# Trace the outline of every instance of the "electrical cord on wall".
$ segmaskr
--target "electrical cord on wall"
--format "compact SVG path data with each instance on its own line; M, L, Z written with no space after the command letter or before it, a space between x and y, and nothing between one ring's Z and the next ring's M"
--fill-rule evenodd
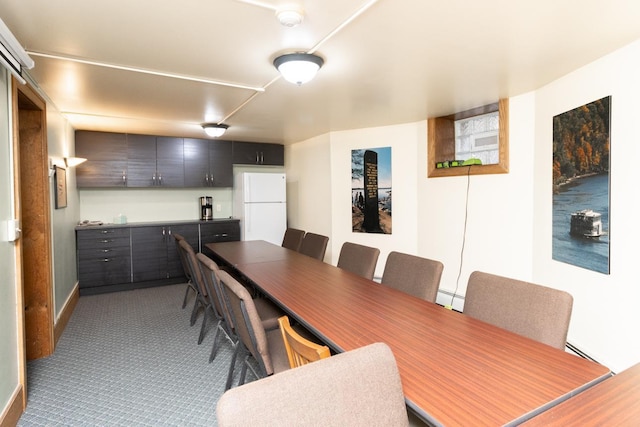
M457 295L457 291L459 287L459 282L461 275L463 262L464 252L466 240L466 235L468 214L469 200L470 178L470 172L472 165L469 165L467 175L467 185L465 203L465 213L463 230L462 243L460 254L459 272L456 281L456 286L452 296L451 297L451 304L446 308L452 309L454 300Z

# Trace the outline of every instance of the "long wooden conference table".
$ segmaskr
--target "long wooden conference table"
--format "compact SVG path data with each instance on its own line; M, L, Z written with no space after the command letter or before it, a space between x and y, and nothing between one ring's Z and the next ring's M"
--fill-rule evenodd
M293 251L262 241L242 241L206 244L218 262L232 268L336 351L341 352L352 350L375 342L384 342L392 349L398 365L407 404L417 415L430 424L450 426L487 425L515 425L533 417L609 377L611 373L608 368L566 352L551 347L385 286Z

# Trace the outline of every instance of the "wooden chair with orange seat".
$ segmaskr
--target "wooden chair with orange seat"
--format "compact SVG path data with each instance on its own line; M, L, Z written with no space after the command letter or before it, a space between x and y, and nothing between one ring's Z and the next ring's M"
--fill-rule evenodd
M295 368L315 361L330 357L330 351L327 346L318 344L305 338L292 327L287 316L283 316L278 319L279 325L288 359L291 368Z

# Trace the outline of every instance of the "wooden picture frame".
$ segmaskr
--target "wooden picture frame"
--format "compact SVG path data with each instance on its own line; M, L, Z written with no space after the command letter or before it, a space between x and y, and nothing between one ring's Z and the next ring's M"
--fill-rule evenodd
M66 170L63 168L58 166L54 166L55 172L54 176L55 184L55 208L58 209L67 207L67 193L66 174Z

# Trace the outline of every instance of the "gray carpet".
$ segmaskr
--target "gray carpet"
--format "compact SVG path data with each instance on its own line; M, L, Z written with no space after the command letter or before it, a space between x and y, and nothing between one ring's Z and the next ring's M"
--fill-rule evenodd
M28 400L26 411L18 422L20 426L216 426L215 404L223 392L231 356L231 345L225 338L221 338L216 359L209 365L208 360L213 341L215 323L209 318L210 327L202 344L196 345L202 318L202 310L194 327L188 326L193 299L193 292L186 309L180 309L186 285L174 285L115 293L81 297L73 315L52 356L29 362L27 366L27 380Z

